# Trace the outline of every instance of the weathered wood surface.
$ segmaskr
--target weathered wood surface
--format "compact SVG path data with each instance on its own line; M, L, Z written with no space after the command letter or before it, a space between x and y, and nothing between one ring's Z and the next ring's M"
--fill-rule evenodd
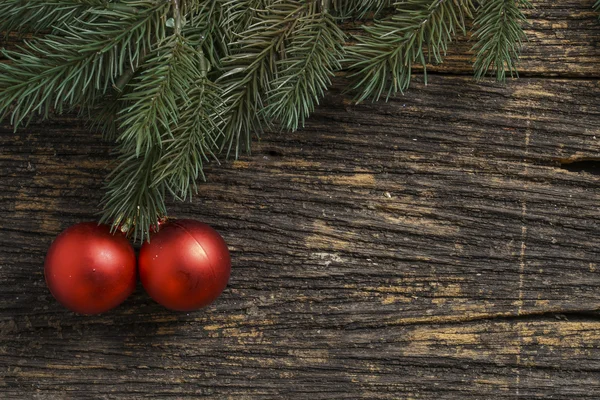
M594 0L564 0L560 1L544 0L534 0L533 8L525 12L529 22L526 31L528 41L523 53L519 70L522 76L552 76L597 78L600 74L600 51L598 35L600 28L596 22L597 15L592 8ZM475 41L471 39L461 39L458 46L453 46L446 60L443 65L438 66L436 70L451 73L470 73L469 65L473 58L469 52Z
M431 77L429 87L416 82L411 92L385 103L352 106L337 85L302 132L264 135L251 156L207 170L209 181L191 204L171 204L172 216L197 218L215 226L231 245L234 267L230 285L215 305L195 313L171 313L152 302L141 288L119 308L102 316L81 317L64 310L50 297L43 280L43 258L50 242L61 230L78 221L95 218L103 179L111 165L109 146L68 116L15 133L6 125L0 129L0 394L3 399L171 398L410 399L598 399L600 391L600 182L596 160L600 160L600 85L588 65L598 65L600 32L591 14L581 11L589 2L566 1L563 6L538 1L539 16L574 7L563 28L565 40L546 50L527 49L523 67L531 76L503 85L474 82L456 69ZM542 60L569 55L573 58L546 68ZM580 25L593 33L577 41ZM544 30L533 24L536 37L552 36Z

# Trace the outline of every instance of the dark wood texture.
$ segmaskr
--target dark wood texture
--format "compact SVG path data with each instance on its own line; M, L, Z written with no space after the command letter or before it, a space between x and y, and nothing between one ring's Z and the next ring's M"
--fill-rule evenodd
M102 316L82 317L66 311L53 300L43 281L43 257L54 236L71 224L95 218L103 180L111 166L110 147L73 117L64 117L15 133L5 124L0 130L0 399L214 398L219 399L598 399L600 395L600 85L596 80L600 58L600 26L589 11L592 1L537 2L522 68L526 77L504 85L472 82L464 56L454 55L424 86L418 78L410 92L384 103L353 106L341 92L341 79L303 130L293 134L266 134L250 156L207 169L208 180L192 203L170 205L172 216L202 219L220 231L231 246L234 267L229 287L215 305L194 313L170 313L150 300L141 288L119 308Z

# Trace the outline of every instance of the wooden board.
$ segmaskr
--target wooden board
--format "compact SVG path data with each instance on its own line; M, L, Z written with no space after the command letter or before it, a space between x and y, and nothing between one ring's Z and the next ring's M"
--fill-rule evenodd
M94 218L102 191L102 180L111 168L110 145L88 132L82 122L67 116L14 133L6 124L0 130L0 391L6 399L189 398L204 396L217 399L281 398L300 399L512 399L517 398L596 399L600 390L600 182L597 163L600 158L600 85L585 68L574 74L565 65L553 79L551 69L503 85L475 82L455 71L432 76L425 87L418 78L412 90L385 103L354 105L340 92L345 82L339 81L304 129L294 134L266 134L248 157L207 168L208 182L191 204L171 203L171 215L205 220L222 233L231 247L234 267L229 287L215 305L195 313L174 313L161 309L140 288L119 308L102 316L81 317L64 310L51 297L43 282L43 257L54 236L71 224ZM551 13L564 8L540 1L539 15ZM592 65L600 60L595 42L586 46ZM581 18L576 11L567 18Z
M528 25L525 30L527 40L524 47L519 69L521 76L552 76L597 78L600 74L599 62L600 58L599 36L600 26L597 22L598 14L593 11L594 0L565 0L561 1L543 0L534 0L532 9L525 11L528 21ZM452 46L444 63L434 70L448 73L470 73L470 65L473 59L473 53L469 53L475 41L470 38L463 38L458 41L458 46Z

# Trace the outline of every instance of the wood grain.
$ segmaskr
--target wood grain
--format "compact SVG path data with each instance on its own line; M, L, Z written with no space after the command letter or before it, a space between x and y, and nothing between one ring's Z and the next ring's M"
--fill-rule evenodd
M185 397L204 394L216 398L522 398L552 396L560 399L593 398L600 385L599 278L600 176L586 172L572 172L560 167L565 160L596 159L600 156L599 84L590 80L521 79L507 86L474 83L467 77L441 77L385 104L352 106L337 85L303 131L292 134L266 134L249 157L208 170L209 181L192 204L172 204L173 216L201 218L216 227L230 244L235 265L230 285L218 303L201 312L185 314L170 313L153 303L141 290L115 311L99 317L80 317L63 310L50 296L43 282L42 265L45 250L55 235L70 224L95 217L103 176L110 166L109 146L85 131L78 121L66 118L13 134L7 126L1 133L0 228L0 315L2 385L9 399L31 394L41 398Z
M170 203L172 216L197 218L213 225L229 242L234 263L230 285L215 305L194 313L172 313L156 305L140 288L122 306L101 316L83 317L66 311L54 301L43 283L43 257L54 236L72 223L96 218L104 177L111 168L110 146L70 115L14 133L8 125L0 126L0 395L1 399L213 398L218 399L597 399L600 388L600 179L600 86L595 79L600 58L595 37L600 37L587 1L537 2L531 31L547 46L538 53L526 49L525 77L504 85L472 82L464 59L431 77L426 87L417 77L411 91L386 103L355 105L341 91L346 82L339 80L305 128L295 133L268 133L255 143L253 155L207 168L208 180L192 203Z

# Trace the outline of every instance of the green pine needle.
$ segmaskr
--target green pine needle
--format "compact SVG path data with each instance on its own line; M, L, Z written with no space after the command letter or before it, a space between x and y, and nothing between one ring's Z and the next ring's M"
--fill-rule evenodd
M123 96L122 101L129 105L121 110L117 121L121 132L118 141L126 143L135 143L136 156L155 147L162 147L163 136L172 137L171 128L177 124L181 104L186 105L192 101L187 97L190 87L200 74L198 64L199 52L179 37L174 37L171 41L165 42L150 54L147 59L141 66L141 71L137 77L130 82L130 92Z
M177 175L184 175L187 171L177 170L161 170L160 165L172 166L173 148L181 151L181 145L176 144L189 135L185 119L179 124L182 113L189 121L190 117L185 111L195 105L194 111L201 110L203 103L197 88L199 77L203 76L202 63L202 54L177 34L168 40L150 54L141 67L141 73L129 83L129 91L121 100L130 105L121 110L117 122L121 133L118 139L123 150L120 158L122 161L109 178L104 205L103 221L114 221L115 227L125 222L132 227L134 238L148 238L150 224L156 224L159 218L165 215L164 194L166 189L171 189L172 194L177 194L178 187L186 193L187 188L173 184ZM196 159L188 154L197 147L193 147L184 154L177 154L175 159ZM201 167L197 165L183 166L193 170ZM192 172L189 176L198 176ZM185 198L185 193L179 197Z
M260 18L260 14L264 14L265 10L277 3L283 3L279 0L215 0L221 3L225 11L223 25L230 28L231 34L230 38L247 31L252 24L256 23L258 18Z
M313 112L314 108L331 83L331 78L337 70L341 69L340 61L343 57L344 51L343 47L345 36L336 24L333 18L327 11L318 9L313 2L304 15L298 18L290 42L286 45L285 54L276 64L277 71L276 78L271 82L270 89L267 94L265 114L268 118L280 121L285 129L293 131L304 125L305 119Z
M168 190L176 199L183 201L193 196L198 190L196 182L200 178L204 180L203 163L211 159L219 162L215 153L218 148L218 142L222 139L223 113L220 88L204 77L199 79L188 95L190 103L182 109L178 124L174 129L172 138L164 140L164 154L155 166L155 178L153 185L160 185L164 182Z
M516 65L523 41L527 39L522 27L527 20L521 9L533 7L529 0L487 0L482 2L476 13L474 24L476 28L474 36L477 41L472 50L476 53L474 66L475 76L478 80L489 74L494 75L498 81L505 82L507 74L511 77L518 76Z
M30 32L37 32L51 28L71 24L75 20L85 17L89 11L104 9L109 10L124 6L121 4L112 4L105 0L30 0L26 1L20 0L3 0L0 3L0 32L10 33L11 32L23 33Z
M367 14L372 13L376 16L380 14L384 10L387 8L391 8L394 4L394 0L354 0L354 3L358 3L356 5L355 12L357 12L361 18L365 17Z
M165 184L156 185L153 172L156 165L159 161L163 151L159 148L153 148L142 156L136 155L135 148L123 148L118 157L118 165L109 176L110 180L106 188L106 193L102 201L103 209L101 222L111 224L114 229L118 229L128 233L135 240L145 241L149 237L151 226L157 226L158 221L167 214L165 203Z
M89 22L82 21L77 25L56 28L56 32L26 43L16 51L3 50L2 54L12 62L0 64L0 118L5 118L7 114L11 113L11 122L16 128L23 122L27 123L34 114L40 114L46 119L52 111L62 112L65 105L69 110L75 106L92 107L98 97L107 93L128 65L136 66L144 53L151 45L150 32L154 30L157 36L161 33L154 28L160 25L160 19L166 7L147 4L148 8L140 8L136 14L104 10L102 19ZM126 58L128 63L121 62Z
M252 136L261 133L266 121L260 119L259 114L264 106L263 99L264 95L275 75L277 70L276 62L280 53L284 50L284 46L289 34L293 31L298 21L298 17L305 13L305 5L300 1L277 1L263 10L255 10L255 17L248 23L249 27L241 33L240 39L232 44L233 49L231 56L225 58L223 62L224 74L217 80L224 88L224 102L227 108L223 130L225 135L221 147L226 150L228 156L233 151L236 159L242 151L249 151Z
M342 19L346 19L355 16L363 18L370 14L378 15L387 8L392 7L394 0L333 0L331 7L338 17Z
M106 97L95 106L81 111L80 114L88 118L91 131L98 131L102 133L104 140L111 141L115 141L119 135L118 115L123 105L122 102L122 97L125 91L115 93L111 96ZM130 93L128 89L126 93Z
M222 57L229 55L229 45L234 39L233 31L228 25L223 22L226 17L226 13L231 11L228 8L224 7L222 1L214 1L200 2L198 6L194 11L190 13L187 23L183 28L183 34L190 42L199 44L210 65L220 69Z
M349 47L347 61L352 76L355 80L351 88L359 91L356 101L361 102L369 98L377 100L383 96L388 97L393 93L406 91L409 87L414 64L423 65L426 81L426 64L431 61L441 63L449 43L457 32L465 32L465 18L471 16L474 7L471 0L408 0L394 3L397 11L394 16L371 26L364 26L365 35L357 36L355 45Z

